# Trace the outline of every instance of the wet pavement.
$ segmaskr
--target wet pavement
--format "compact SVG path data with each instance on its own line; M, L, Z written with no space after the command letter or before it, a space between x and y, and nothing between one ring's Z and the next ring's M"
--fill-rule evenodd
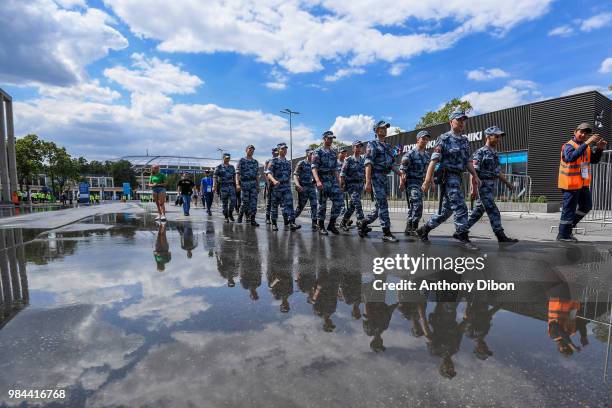
M321 238L305 225L299 233L223 223L218 216L156 224L151 215L136 211L87 217L54 229L0 229L0 270L2 274L2 304L0 322L0 406L135 407L446 407L611 406L612 368L604 370L609 341L610 303L612 299L612 252L609 240L571 245L526 240L511 246L500 246L492 240L479 239L480 253L467 253L452 240L439 235L431 245L404 239L396 246L348 235ZM583 302L577 321L586 327L588 343L570 357L561 354L547 332L548 299L559 295ZM486 268L461 275L433 270L412 275L393 267L381 275L373 275L373 259L406 253L418 257L485 256ZM373 291L374 281L399 282L403 279L426 281L472 282L485 279L516 284L513 292L445 290L413 291ZM66 398L32 399L9 398L9 390L44 390L65 390ZM571 338L580 346L578 333Z

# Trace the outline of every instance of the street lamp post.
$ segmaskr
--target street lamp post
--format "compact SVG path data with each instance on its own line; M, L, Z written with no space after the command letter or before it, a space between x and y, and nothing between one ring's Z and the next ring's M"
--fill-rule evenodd
M293 157L292 152L293 154L292 143L292 115L296 115L300 114L300 113L296 111L292 111L291 109L287 108L286 109L279 111L283 114L285 114L289 116L290 131L290 151L291 169L293 173Z

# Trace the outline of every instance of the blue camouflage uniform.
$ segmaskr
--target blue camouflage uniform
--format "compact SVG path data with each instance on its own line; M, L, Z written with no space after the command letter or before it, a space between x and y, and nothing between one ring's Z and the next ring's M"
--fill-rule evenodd
M349 194L349 200L348 204L343 212L343 219L348 220L354 212L356 212L357 220L361 220L365 218L362 208L361 199L361 195L363 190L365 177L365 161L363 157L356 158L352 155L345 159L340 173L340 177L344 177L345 189L346 193Z
M423 197L422 186L430 160L430 154L426 151L419 151L417 147L405 153L401 161L399 171L406 175L406 182L405 186L406 196L408 200L409 208L407 215L407 221L417 225L422 216L423 206Z
M255 216L257 209L257 203L258 191L257 178L259 167L258 161L254 159L249 159L244 157L239 160L236 170L236 172L239 176L241 189L241 199L242 203L240 211L242 213L246 213L251 217Z
M494 201L496 185L500 172L500 164L497 152L493 149L485 145L477 150L473 155L472 159L474 167L482 183L478 190L478 199L474 202L474 207L469 216L467 228L471 228L483 215L486 210L493 232L498 232L503 230L501 222L500 213Z
M318 205L317 216L319 221L324 221L326 213L327 200L329 197L332 201L330 220L334 220L338 218L342 207L342 193L339 187L336 176L337 168L337 162L336 152L331 149L327 149L323 146L318 148L314 152L314 158L311 167L318 170L319 178L323 185L322 189L318 191Z
M273 186L271 201L271 218L272 222L276 222L278 215L278 206L283 205L283 214L287 214L287 218L291 223L294 219L293 201L290 181L291 175L291 164L286 158L276 157L271 160L266 170L266 174L271 174L280 184Z
M235 178L235 167L231 164L226 165L222 163L215 168L214 176L217 180L220 196L222 202L223 214L226 218L230 215L235 207L236 201Z
M299 217L308 201L310 204L310 208L311 218L313 221L317 219L317 201L316 188L313 182L313 178L311 168L311 164L308 160L304 159L297 163L297 165L294 171L294 175L296 175L303 190L302 192L297 191L298 199L298 204L295 213L295 218Z
M380 217L380 224L383 230L391 228L388 206L387 197L389 193L389 183L387 175L392 171L395 154L391 145L385 142L381 142L376 139L368 143L364 162L365 166L372 165L371 180L372 190L375 202L375 206L371 213L366 217L367 224L371 223Z
M459 134L454 134L452 130L443 134L436 140L431 160L439 159L439 171L445 171L445 177L441 186L444 190L444 194L441 214L434 214L427 224L431 229L435 228L450 217L454 212L454 222L457 234L468 232L468 211L464 199L464 195L461 187L462 181L462 175L465 170L470 158L470 150L468 138Z

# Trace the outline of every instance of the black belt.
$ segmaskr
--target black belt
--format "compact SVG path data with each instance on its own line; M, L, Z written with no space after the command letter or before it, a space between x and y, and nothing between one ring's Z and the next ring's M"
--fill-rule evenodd
M256 181L256 178L241 178L242 183L243 182Z
M498 176L484 177L480 176L478 177L482 180L494 180L498 179Z
M234 185L234 182L221 182L222 187L223 186Z
M318 172L319 176L328 176L333 175L334 172L332 171L320 171Z

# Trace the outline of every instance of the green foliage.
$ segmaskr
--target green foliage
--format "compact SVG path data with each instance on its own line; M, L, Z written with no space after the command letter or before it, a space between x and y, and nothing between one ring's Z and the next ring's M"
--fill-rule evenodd
M415 127L415 129L420 129L441 123L448 122L448 117L451 111L453 111L456 107L460 106L462 108L468 113L473 109L469 101L463 101L458 98L454 98L447 102L442 108L437 111L432 111L428 112L422 117Z
M547 198L544 196L538 196L536 199L536 203L545 203L547 202Z
M122 186L123 182L128 182L134 190L137 186L137 177L135 171L134 171L130 162L126 160L122 160L115 162L105 162L110 165L110 173L112 176L116 187Z
M25 184L27 191L32 181L43 171L42 161L43 149L43 143L35 134L30 134L16 140L15 145L18 178L21 190Z

